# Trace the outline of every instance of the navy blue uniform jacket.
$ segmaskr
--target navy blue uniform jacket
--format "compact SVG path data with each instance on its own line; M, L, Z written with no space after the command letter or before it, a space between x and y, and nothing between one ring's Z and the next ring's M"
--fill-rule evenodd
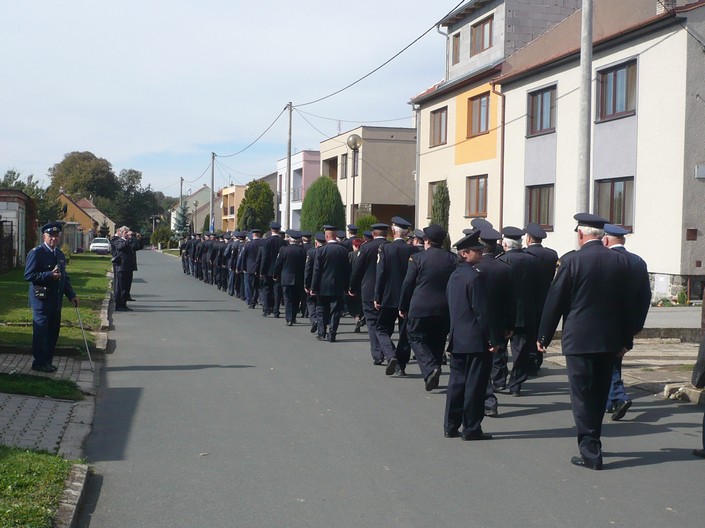
M363 302L370 302L374 300L376 276L376 270L379 246L387 243L386 238L381 237L362 244L352 264L352 272L350 278L349 288L352 293L359 296Z
M56 248L56 256L46 245L42 244L29 252L27 256L24 275L24 279L30 282L29 291L30 306L34 309L60 311L64 294L71 300L77 296L71 285L70 279L66 272L66 259L62 251ZM47 294L44 300L36 299L33 289L33 285L47 286ZM61 278L53 281L52 271L57 264L61 272Z
M448 315L448 305L446 297L446 287L450 276L456 266L456 257L452 253L440 248L431 247L426 250L415 254L410 257L407 272L402 287L399 304L399 310L407 313L408 318L417 318Z
M391 243L381 245L378 250L378 259L376 269L376 278L374 300L380 304L383 308L398 308L401 291L401 287L407 271L410 257L418 251L401 239L396 239Z

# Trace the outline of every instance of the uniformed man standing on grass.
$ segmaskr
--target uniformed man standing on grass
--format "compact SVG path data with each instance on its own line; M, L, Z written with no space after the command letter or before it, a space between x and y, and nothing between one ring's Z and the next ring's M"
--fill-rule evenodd
M66 270L66 257L59 248L62 223L48 223L41 228L43 241L41 245L34 248L27 255L24 275L24 279L29 282L29 302L33 312L33 330L32 347L33 357L32 370L50 373L58 369L52 364L54 353L60 330L63 297L65 296L77 307L79 302Z
M629 264L625 256L602 245L601 240L604 235L605 219L589 213L575 214L578 244L580 248L561 257L557 273L549 291L540 324L537 345L538 352L545 352L551 341L559 321L563 320L561 343L566 360L570 393L580 455L571 458L572 464L600 471L603 466L601 429L616 358L624 354L634 335L633 302L629 290Z

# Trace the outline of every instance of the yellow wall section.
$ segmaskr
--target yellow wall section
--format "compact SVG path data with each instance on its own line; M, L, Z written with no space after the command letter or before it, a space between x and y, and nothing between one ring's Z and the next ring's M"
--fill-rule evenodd
M459 165L496 158L498 150L497 143L499 137L498 130L498 113L500 102L500 97L493 93L491 85L487 83L467 91L456 97L456 106L457 110L455 126L457 140L455 147L455 164ZM489 133L468 138L469 120L469 102L471 98L489 92L490 95L489 116Z
M59 195L59 199L63 205L67 205L67 212L64 218L64 221L77 222L85 232L93 228L95 224L96 224L91 217L87 215L84 211L79 208L70 200L66 199L64 195Z

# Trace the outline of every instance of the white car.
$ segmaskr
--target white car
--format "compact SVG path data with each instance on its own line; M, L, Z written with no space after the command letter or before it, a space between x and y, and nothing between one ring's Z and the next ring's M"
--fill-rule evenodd
M98 237L94 238L89 247L89 251L93 253L100 254L108 254L110 251L110 241L106 238Z

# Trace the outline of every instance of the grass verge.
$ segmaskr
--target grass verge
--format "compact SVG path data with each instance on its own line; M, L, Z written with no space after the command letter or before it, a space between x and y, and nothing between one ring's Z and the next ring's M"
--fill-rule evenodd
M26 346L31 346L32 340L32 326L8 326L0 325L0 341L3 345ZM59 336L57 343L57 347L72 347L81 351L85 356L85 346L82 333L80 327L62 327ZM90 348L95 346L95 336L90 332L86 331L86 337Z
M76 401L84 399L84 396L74 381L63 379L54 379L46 377L15 373L8 374L4 373L0 373L0 393L17 394L40 397L45 397Z
M36 452L0 446L0 527L50 528L73 463L57 456L42 452Z

